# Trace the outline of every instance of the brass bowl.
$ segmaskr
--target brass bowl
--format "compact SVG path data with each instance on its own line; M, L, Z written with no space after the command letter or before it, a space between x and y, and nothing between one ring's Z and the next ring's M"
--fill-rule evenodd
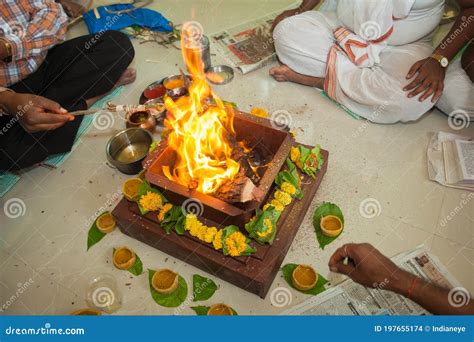
M153 141L152 136L149 131L139 128L129 128L118 133L109 140L106 147L106 152L107 158L110 164L124 174L133 175L139 173L142 169L142 161L144 160L148 153L149 148Z

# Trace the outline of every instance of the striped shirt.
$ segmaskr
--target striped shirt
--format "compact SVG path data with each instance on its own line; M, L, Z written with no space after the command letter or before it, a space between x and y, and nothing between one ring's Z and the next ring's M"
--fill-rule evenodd
M57 44L65 40L67 28L67 17L61 5L54 2L54 0L0 0L0 37L8 41L12 47L12 60L9 64L0 60L0 86L7 87L25 78L32 73L37 70L46 57L48 50Z

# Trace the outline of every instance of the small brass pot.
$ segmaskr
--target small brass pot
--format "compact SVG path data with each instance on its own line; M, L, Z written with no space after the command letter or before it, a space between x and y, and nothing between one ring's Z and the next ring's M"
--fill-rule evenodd
M144 111L136 111L127 113L126 118L126 128L141 128L146 130L152 133L154 132L157 124L156 119L152 114L153 113L149 110Z

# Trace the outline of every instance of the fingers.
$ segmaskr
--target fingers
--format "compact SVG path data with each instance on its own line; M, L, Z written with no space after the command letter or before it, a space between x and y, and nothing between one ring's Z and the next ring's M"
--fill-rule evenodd
M48 130L52 130L60 127L71 120L69 115L58 114L48 113L42 112L41 108L36 107L32 110L26 113L19 118L22 125L28 132L35 132ZM71 118L74 119L74 117Z
M50 111L54 113L62 114L67 113L67 110L61 107L58 103L43 97L37 97L36 100L37 104L47 111Z
M425 78L423 75L419 74L418 75L413 81L403 88L404 91L409 91L415 88L422 83L425 79Z
M421 96L420 95L419 101L422 102L429 98L436 90L438 86L438 85L436 82L435 84L431 84L425 93Z
M352 244L346 244L336 250L329 260L329 266L330 268L337 265L339 263L343 262L346 257L353 259L354 259L354 249L356 245L351 243Z
M408 79L412 78L414 74L418 71L423 64L423 61L418 61L411 67L406 77L406 79Z
M409 98L414 97L424 92L429 90L431 87L431 81L427 79L425 79L422 84L421 83L418 87L408 94L408 96Z
M339 273L350 276L355 270L355 266L352 264L351 263L347 264L347 265L342 262L340 262L335 265L331 267L331 271L338 273Z

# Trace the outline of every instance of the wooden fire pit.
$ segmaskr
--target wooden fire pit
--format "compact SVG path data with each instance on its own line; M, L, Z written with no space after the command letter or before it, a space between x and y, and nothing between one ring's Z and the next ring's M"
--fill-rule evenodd
M258 189L262 196L260 200L243 203L228 203L218 198L195 191L168 179L162 172L162 165L173 165L172 155L166 147L157 151L145 160L146 178L150 183L162 190L168 200L175 205L180 205L189 198L197 199L202 203L204 208L202 216L215 222L221 222L225 221L227 225L235 225L242 228L254 214L256 208L261 207L268 196L275 178L286 160L294 141L288 132L274 128L267 119L260 118L241 112L236 112L234 118L234 127L239 141L244 140L250 148L258 150L272 158L265 170L258 185Z
M137 204L122 199L112 213L115 217L121 231L130 236L164 252L248 291L257 294L264 299L298 230L327 169L329 152L322 150L325 161L315 180L305 175L302 181L303 199L293 201L283 212L278 222L276 239L271 246L252 243L258 252L248 257L236 257L224 256L221 251L214 250L211 245L198 240L187 233L181 236L174 233L167 235L158 222L156 213L149 213L144 216L140 215ZM208 226L224 227L233 223L241 227L252 217L256 208L261 207L267 200L242 204L230 204L207 195L201 194L169 181L161 172L156 163L164 151L155 151L145 162L147 169L146 177L152 183L159 187L167 199L175 205L180 205L188 198L199 199L204 205L204 214L200 219ZM274 179L283 166L291 147L295 144L287 132L274 129L267 120L240 113L236 119L235 126L237 134L247 134L260 138L254 140L246 136L252 142L269 145L274 154L273 161L262 178L259 187L269 196L275 188Z

